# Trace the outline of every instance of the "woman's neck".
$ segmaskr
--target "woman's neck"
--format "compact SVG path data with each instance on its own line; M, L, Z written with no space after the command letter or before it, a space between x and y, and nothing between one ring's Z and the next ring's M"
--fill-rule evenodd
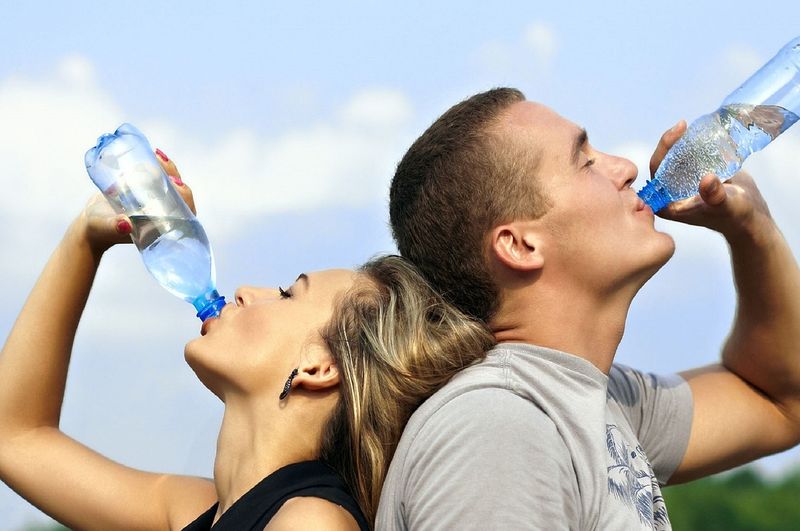
M316 458L319 450L320 430L314 428L315 423L303 422L309 420L289 409L290 404L283 404L284 409L279 409L277 397L265 404L253 399L245 400L238 398L226 398L226 405L218 440L214 471L214 478L219 504L214 522L240 498L264 478L286 465Z

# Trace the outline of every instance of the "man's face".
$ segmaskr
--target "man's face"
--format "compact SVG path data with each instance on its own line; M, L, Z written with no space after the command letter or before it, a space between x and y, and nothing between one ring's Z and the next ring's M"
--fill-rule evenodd
M525 149L532 149L539 159L534 178L539 179L541 188L551 205L549 211L535 222L542 235L542 249L545 262L543 275L566 275L569 280L595 292L610 294L624 286L635 285L637 289L669 259L674 251L674 243L670 236L655 230L653 213L638 197L631 186L637 175L637 168L631 161L598 151L591 146L584 130L542 105L525 101L511 105L501 120L501 135L506 135Z

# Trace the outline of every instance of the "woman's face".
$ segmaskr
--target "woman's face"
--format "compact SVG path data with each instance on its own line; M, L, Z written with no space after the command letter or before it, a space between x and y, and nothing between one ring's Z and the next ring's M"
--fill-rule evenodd
M349 270L328 270L300 275L291 286L268 288L244 286L236 290L235 303L229 303L223 308L219 317L206 320L203 324L201 336L189 342L185 348L186 360L206 386L219 396L231 387L246 394L275 393L276 399L292 369L320 361L331 361L331 356L319 332L330 320L336 298L353 286L358 274Z

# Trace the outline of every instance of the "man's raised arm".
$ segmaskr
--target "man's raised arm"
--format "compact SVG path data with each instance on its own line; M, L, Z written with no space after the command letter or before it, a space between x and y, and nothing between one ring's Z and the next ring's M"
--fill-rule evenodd
M723 234L729 244L737 293L737 310L732 330L722 350L722 358L719 364L681 373L689 382L694 397L694 417L688 449L671 482L678 483L721 471L800 444L800 270L791 250L772 218L765 202L749 174L741 172L724 184L711 174L701 181L699 196L674 203L658 214L668 219L707 227ZM651 171L657 166L667 149L683 132L682 128L671 136L665 134L651 161Z

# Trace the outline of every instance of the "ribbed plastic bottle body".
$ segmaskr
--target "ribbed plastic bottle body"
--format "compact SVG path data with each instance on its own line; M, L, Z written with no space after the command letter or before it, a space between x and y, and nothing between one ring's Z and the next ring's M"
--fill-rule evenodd
M800 114L800 36L786 45L765 65L725 99L719 109L694 121L683 136L668 152L654 176L638 194L656 212L671 202L696 195L701 178L708 173L714 173L724 180L734 176L749 155L762 149L797 121Z
M216 291L213 253L204 229L175 189L170 184L145 137L130 124L124 124L113 133L101 136L97 145L86 153L85 161L89 175L117 212L128 216L133 224L132 239L141 253L146 268L159 283L171 293L193 304L201 319L217 315L225 301Z

